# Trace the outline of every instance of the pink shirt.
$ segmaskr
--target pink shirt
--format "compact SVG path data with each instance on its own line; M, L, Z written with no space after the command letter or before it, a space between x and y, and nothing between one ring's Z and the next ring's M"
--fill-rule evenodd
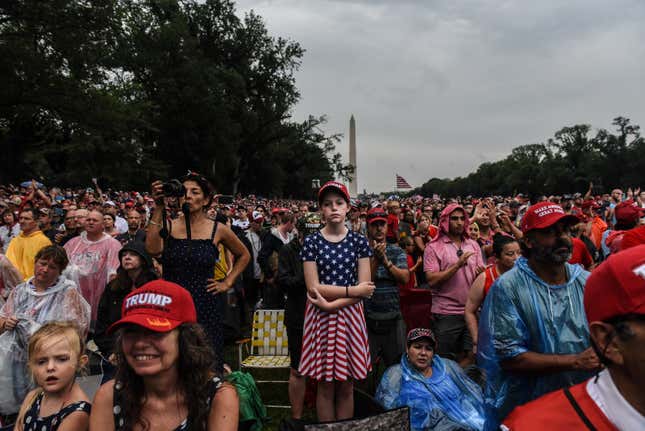
M470 251L475 252L468 260L466 265L462 267L448 280L431 288L433 297L432 302L432 313L448 315L464 314L464 309L469 290L476 277L476 267L485 267L480 247L476 241L469 239L462 239L461 249L464 253ZM443 271L458 261L457 251L458 247L444 234L440 234L438 238L427 244L424 253L424 271L436 272Z
M84 231L80 235L69 240L64 247L67 252L74 275L77 279L81 293L91 306L91 321L96 320L99 301L108 281L108 277L115 274L120 263L118 255L121 245L118 241L107 234L97 241L89 241Z

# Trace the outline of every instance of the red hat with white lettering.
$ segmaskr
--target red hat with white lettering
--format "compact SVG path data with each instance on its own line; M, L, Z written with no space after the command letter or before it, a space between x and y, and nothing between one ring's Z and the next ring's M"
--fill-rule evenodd
M524 234L535 229L543 229L549 227L562 220L574 225L580 222L579 218L574 215L565 213L561 206L552 202L545 201L529 207L521 221L521 229Z
M134 324L156 332L168 332L174 329L182 323L196 323L197 319L195 307L191 294L179 285L165 280L154 280L143 285L126 296L122 305L122 318L108 328L108 334L113 332L124 324Z
M350 203L350 196L347 187L343 184L337 181L328 181L320 188L318 193L318 197L319 205L322 201L324 195L330 191L334 191L342 195L349 205Z
M584 306L588 322L599 321L605 321L614 317L632 314L638 314L645 315L645 245L639 245L611 255L608 259L596 268L588 278L586 282L584 296Z

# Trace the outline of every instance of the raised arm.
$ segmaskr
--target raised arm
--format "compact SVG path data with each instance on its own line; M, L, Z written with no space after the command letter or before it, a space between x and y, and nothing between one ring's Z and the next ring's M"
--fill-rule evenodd
M163 240L160 235L163 224L163 210L165 206L162 188L162 181L156 180L158 181L153 182L151 188L153 198L155 201L155 206L151 215L146 231L146 235L145 246L146 250L151 256L156 257L160 255L163 251Z

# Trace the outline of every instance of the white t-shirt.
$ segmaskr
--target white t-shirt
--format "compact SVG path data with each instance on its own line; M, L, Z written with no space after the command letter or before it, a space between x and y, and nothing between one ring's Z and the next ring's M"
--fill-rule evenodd
M586 388L589 395L608 419L621 431L645 430L645 416L642 415L626 401L615 385L608 370L606 369L599 373L598 379L592 378L587 383Z

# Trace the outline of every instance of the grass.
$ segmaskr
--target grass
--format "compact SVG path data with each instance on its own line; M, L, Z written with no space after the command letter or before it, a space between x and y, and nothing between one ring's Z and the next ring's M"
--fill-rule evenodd
M284 383L259 383L258 387L264 404L281 405L289 405L288 390L288 386L286 382ZM283 419L291 417L291 411L287 408L267 408L269 420L265 425L263 429L269 431L273 431L278 429L280 423ZM260 369L252 369L251 373L255 380L288 380L289 374L289 369L264 370ZM239 366L237 345L227 345L225 348L225 362L231 367L233 371L239 370ZM315 420L315 410L305 407L305 419Z

